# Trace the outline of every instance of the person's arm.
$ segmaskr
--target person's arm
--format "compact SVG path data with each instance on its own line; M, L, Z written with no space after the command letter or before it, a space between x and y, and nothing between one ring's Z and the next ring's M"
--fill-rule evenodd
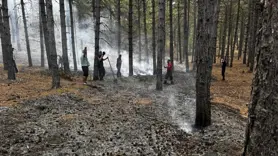
M108 58L108 57L104 59L102 60L107 60Z

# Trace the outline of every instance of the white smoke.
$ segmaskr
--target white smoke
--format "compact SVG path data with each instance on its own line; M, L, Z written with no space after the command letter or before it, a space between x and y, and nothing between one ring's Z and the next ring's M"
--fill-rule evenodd
M168 102L170 114L174 123L176 123L179 127L181 129L187 133L189 133L193 131L192 126L194 122L195 114L195 99L191 98L185 98L183 103L181 105L177 105L176 103L176 99L174 94L171 94L168 100Z
M19 64L27 65L28 63L25 37L23 25L22 12L20 2L20 0L9 0L8 3L9 7L10 23L11 27L12 43L15 49L14 53L16 61ZM88 47L88 57L91 64L91 68L93 69L94 57L94 42L95 38L94 31L94 20L92 16L80 21L77 16L77 9L73 6L74 21L75 35L75 45L77 61L78 65L78 69L81 70L80 59L84 47ZM39 67L41 58L39 28L39 1L25 1L25 9L27 21L29 36L31 52L33 64L34 65ZM116 61L118 54L117 47L115 47L116 43L115 36L116 29L116 25L114 21L110 19L106 18L101 18L101 29L102 33L100 35L100 50L106 52L111 62L113 69L116 70ZM61 35L59 4L57 1L53 0L53 12L55 24L55 37L57 53L58 55L62 55ZM153 73L152 57L149 59L149 65L145 61L139 62L139 55L135 53L133 55L133 61L134 75L140 74L141 75L148 75ZM68 52L68 56L70 64L70 68L73 69L73 60L72 49L70 19L69 6L68 1L65 1L65 7L66 15ZM122 73L124 76L128 76L129 70L128 56L128 52L124 50L121 51L122 57ZM16 34L16 21L18 22L19 30L19 35ZM17 46L17 37L20 41L21 48ZM139 43L134 40L134 52L137 52L135 43ZM105 62L104 65L106 68L110 68L108 62ZM142 48L142 58L145 58L145 53ZM47 60L45 54L45 65L47 68ZM122 41L123 47L128 44ZM18 17L14 16L17 12ZM80 27L81 24L84 27ZM125 32L121 33L124 34Z

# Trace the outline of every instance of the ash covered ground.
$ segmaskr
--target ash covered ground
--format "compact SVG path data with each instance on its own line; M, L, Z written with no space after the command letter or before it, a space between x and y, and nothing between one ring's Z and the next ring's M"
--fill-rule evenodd
M113 78L108 78L103 82L93 82L86 87L79 90L86 98L86 99L72 93L64 93L60 95L51 95L43 98L39 98L32 100L23 101L15 107L0 109L0 155L28 155L32 156L43 155L126 155L134 156L137 155L169 155L173 156L178 155L212 155L240 155L243 147L244 133L246 121L234 110L219 104L212 104L212 125L202 130L198 130L193 128L195 109L195 81L192 73L176 72L174 75L175 81L175 85L164 85L164 90L160 92L155 90L155 77L149 76L137 76L119 79L117 84L113 83Z

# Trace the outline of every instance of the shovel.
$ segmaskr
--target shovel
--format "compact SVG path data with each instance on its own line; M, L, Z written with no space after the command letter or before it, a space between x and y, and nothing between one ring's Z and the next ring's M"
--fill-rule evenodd
M108 63L109 61L110 68L112 72L114 80L114 83L117 83L117 79L116 78L113 70L109 59L108 57Z

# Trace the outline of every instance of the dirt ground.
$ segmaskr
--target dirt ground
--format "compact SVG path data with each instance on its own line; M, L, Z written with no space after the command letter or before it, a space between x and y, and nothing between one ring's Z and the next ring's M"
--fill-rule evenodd
M17 80L13 82L7 81L2 68L0 72L0 83L1 87L0 104L0 149L0 155L117 155L200 155L212 156L217 155L240 155L242 151L246 119L236 110L244 110L249 98L244 91L239 98L234 92L243 92L243 84L248 87L246 83L250 82L247 77L248 73L241 74L247 82L238 81L232 70L241 71L239 62L234 69L228 70L227 81L220 81L219 67L215 66L213 74L217 79L212 84L212 95L213 99L212 112L212 125L202 130L198 130L193 128L195 109L195 81L192 73L176 72L174 76L175 80L175 85L164 85L163 92L155 91L155 77L149 76L137 76L119 79L117 84L113 83L113 78L108 78L103 82L91 82L87 85L83 85L80 78L76 78L72 81L62 80L62 88L57 90L50 90L51 80L40 68L28 68L20 67L20 72L17 76Z
M232 69L231 67L227 67L225 81L222 81L221 71L221 67L219 63L214 65L212 75L213 73L213 78L217 80L212 82L211 87L212 102L224 104L231 107L232 108L238 110L242 115L246 117L248 112L248 104L250 100L251 90L251 86L252 82L253 74L252 72L249 72L249 68L245 66L247 65L242 64L242 60L236 60L234 61Z

